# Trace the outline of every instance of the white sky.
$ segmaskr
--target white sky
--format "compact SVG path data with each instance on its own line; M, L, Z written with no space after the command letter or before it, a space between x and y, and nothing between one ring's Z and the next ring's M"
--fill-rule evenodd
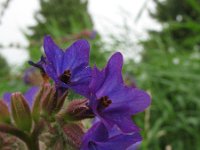
M130 27L131 27L136 34L145 37L145 33L146 29L155 28L153 29L158 29L159 25L154 22L148 15L147 8L143 13L139 21L136 24L134 21L140 10L146 1L147 3L147 7L154 10L154 6L152 0L89 0L89 10L92 16L96 30L105 38L109 34L117 34L119 30L116 30L115 25L122 26L125 19ZM19 43L25 46L27 45L27 41L23 35L21 31L25 31L27 26L35 24L33 17L34 12L39 9L39 0L11 0L9 7L6 11L2 19L2 24L0 24L0 44L7 45L11 43ZM28 54L23 50L19 50L8 48L6 49L0 49L0 53L8 60L10 64L15 65L21 65L24 61L28 59ZM5 0L0 0L1 5ZM2 9L0 6L0 13Z

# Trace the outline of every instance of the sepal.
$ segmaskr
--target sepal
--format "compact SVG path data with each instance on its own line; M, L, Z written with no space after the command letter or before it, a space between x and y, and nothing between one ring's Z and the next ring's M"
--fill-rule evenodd
M41 108L41 102L44 91L45 90L43 86L37 94L34 101L32 112L32 117L36 124L38 122L40 118Z
M32 127L32 121L31 112L29 106L24 97L21 93L17 92L15 93L13 93L11 97L11 111L12 117L16 126L20 129L24 131L30 132L30 131Z
M49 84L47 84L43 86L44 90L42 94L41 103L42 113L45 117L49 117L52 113L54 109L54 108L56 105L56 99L55 94L56 92L55 87L54 87Z

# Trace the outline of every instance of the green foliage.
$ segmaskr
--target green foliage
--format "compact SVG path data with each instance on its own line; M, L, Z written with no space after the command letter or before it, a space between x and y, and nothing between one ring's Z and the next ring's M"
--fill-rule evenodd
M23 92L26 87L25 88L23 81L20 79L22 79L21 75L18 75L20 74L14 76L14 74L13 76L11 70L13 69L9 66L8 65L4 58L0 56L0 69L1 67L0 72L0 99L3 94L3 93L8 92L13 92L17 90L19 91L22 90Z
M152 96L152 104L150 110L145 111L145 116L141 116L136 118L141 127L143 126L144 137L143 148L141 149L155 150L159 150L166 149L167 145L177 150L198 149L200 145L199 146L200 135L198 134L200 131L200 124L199 111L200 107L199 94L200 85L198 84L200 81L199 75L200 73L199 67L200 61L200 52L196 51L191 53L187 52L167 52L161 49L156 51L151 50L151 52L147 51L143 62L134 66L136 67L127 66L127 70L134 73L139 87L146 90L150 92ZM141 119L143 117L146 119Z
M90 16L87 11L87 1L73 0L59 0L59 2L56 0L40 0L40 4L41 8L40 11L35 14L35 18L37 22L37 25L35 26L30 27L30 29L34 32L31 38L37 41L40 39L42 39L44 35L51 33L55 31L51 31L56 29L60 31L59 36L66 36L67 34L71 34L79 32L83 29L88 28L92 28L92 22ZM56 36L56 32L52 35Z
M198 46L199 48L200 42L200 30L199 26L200 20L200 2L197 0L176 0L178 1L170 0L164 0L160 1L158 0L154 0L156 4L156 11L150 13L152 17L160 23L162 24L162 28L164 28L160 31L149 31L150 38L147 40L143 41L143 45L149 48L149 46L152 48L156 48L157 44L156 38L157 39L158 37L167 48L172 46L171 43L181 43L182 48L180 49L183 50L187 50L189 51L194 49Z
M152 107L143 114L144 120L141 121L141 117L136 119L140 125L145 119L144 130L144 140L142 149L159 150L170 148L178 150L197 149L200 147L199 140L200 142L200 137L198 133L200 132L200 117L199 108L200 110L199 91L200 87L198 83L200 82L199 73L200 75L200 53L199 49L200 39L200 30L199 26L200 18L200 8L199 1L195 0L180 0L176 1L170 0L165 0L161 1L155 0L156 4L156 11L150 15L159 22L162 24L162 31L149 31L149 39L141 41L144 48L144 55L143 62L135 66L135 68L127 68L131 71L134 72L138 81L138 86L149 91L152 96Z
M156 5L156 10L155 12L151 12L150 14L153 18L162 23L167 23L167 24L171 21L183 22L187 21L188 18L192 18L193 20L200 21L200 17L199 15L200 11L199 7L200 1L196 0L175 0L177 1L171 0L154 0L154 1Z
M2 95L6 92L16 92L18 91L22 92L27 91L25 90L29 87L28 86L24 84L22 77L22 74L18 74L18 75L11 73L7 73L9 74L3 74L0 78L0 97L2 97Z

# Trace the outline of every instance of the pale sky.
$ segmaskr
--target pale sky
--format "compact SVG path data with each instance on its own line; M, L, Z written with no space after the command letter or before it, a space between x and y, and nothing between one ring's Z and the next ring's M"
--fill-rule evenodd
M147 7L153 11L154 7L152 0L89 0L89 12L91 13L93 21L94 21L95 29L101 34L104 39L106 39L107 35L112 34L116 35L119 31L116 29L115 25L119 26L123 25L124 20L126 20L127 24L132 28L135 35L140 35L144 38L146 36L145 31L148 29L159 29L159 25L154 22L148 15L147 8L143 13L140 19L137 23L134 21L140 10L146 1L147 3ZM0 24L0 44L7 45L11 43L19 43L25 46L27 45L27 41L21 32L26 30L26 27L35 24L33 17L34 12L39 9L39 0L11 0L9 7L6 11L2 19L2 24ZM19 50L9 48L5 49L0 49L0 53L8 60L11 65L19 65L28 59L28 54L23 50ZM1 5L5 0L0 0ZM0 13L2 9L0 6Z

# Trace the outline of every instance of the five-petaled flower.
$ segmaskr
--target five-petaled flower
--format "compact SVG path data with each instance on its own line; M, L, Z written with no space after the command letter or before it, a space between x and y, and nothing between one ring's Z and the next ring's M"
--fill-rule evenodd
M39 68L44 72L50 77L53 79L57 87L60 88L60 87L68 89L69 88L73 90L79 94L86 96L88 95L88 86L90 79L91 73L91 69L89 66L89 57L90 47L89 43L85 40L79 40L75 42L69 47L64 51L57 46L51 38L50 36L46 36L44 39L44 44L43 46L46 57L41 57L41 60L36 64L35 64L31 62L31 64Z
M123 81L122 74L123 57L122 57L121 53L117 52L110 59L106 67L100 71L98 68L94 67L92 73L91 82L89 86L90 90L90 101L89 105L98 119L103 123L108 130L112 128L116 125L122 132L127 133L136 132L140 130L133 122L131 116L137 113L141 112L150 105L151 100L149 95L145 92L136 88L126 86Z

